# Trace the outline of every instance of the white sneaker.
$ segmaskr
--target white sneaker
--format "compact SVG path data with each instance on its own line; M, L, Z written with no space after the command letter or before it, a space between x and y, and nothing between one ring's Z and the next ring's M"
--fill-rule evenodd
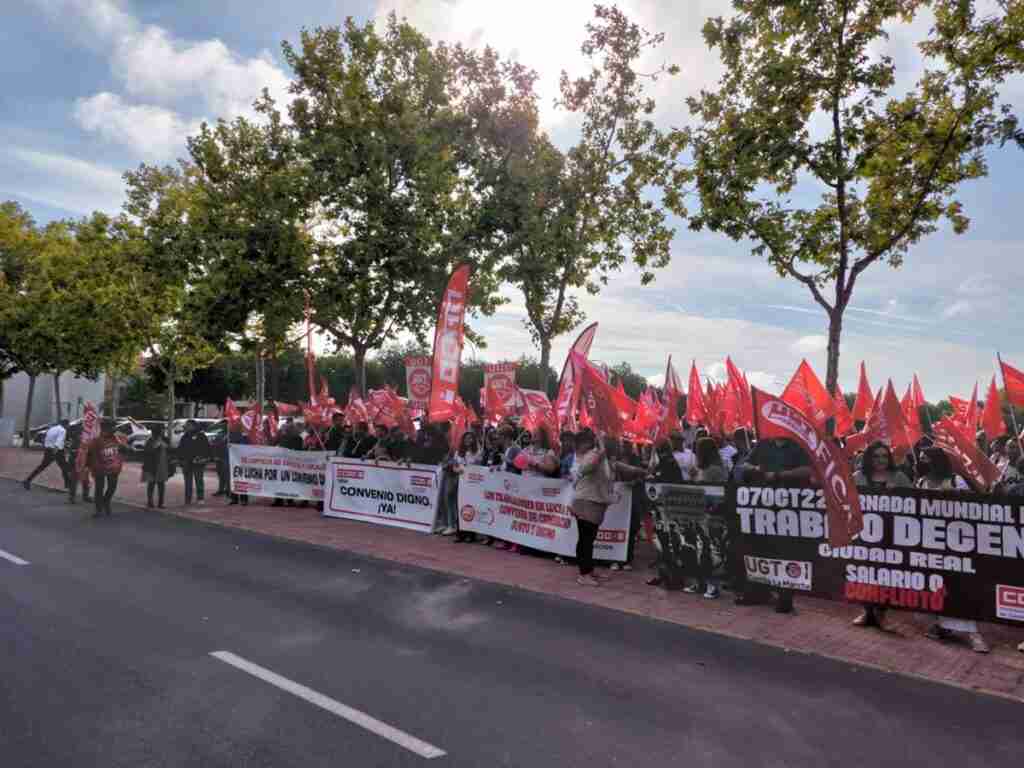
M600 586L600 582L592 576L578 576L576 580L577 584L584 586L596 587Z
M441 531L441 536L449 536L454 535L458 530L453 527L447 527Z
M199 499L196 503L197 506L203 506L205 505L205 501L203 499Z

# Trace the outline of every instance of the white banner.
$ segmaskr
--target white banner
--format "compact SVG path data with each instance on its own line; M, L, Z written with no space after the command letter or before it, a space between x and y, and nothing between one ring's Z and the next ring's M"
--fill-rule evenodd
M328 453L320 451L312 452L294 451L278 447L247 445L229 445L229 452L231 492L264 497L321 501L324 495L325 469Z
M567 556L575 556L578 532L570 507L574 495L571 481L492 471L484 467L469 466L461 477L459 487L460 529L487 535L534 549ZM615 502L608 508L594 547L595 560L626 561L632 498L632 488L622 484L615 484Z
M442 471L441 466L397 464L388 462L368 462L350 459L331 458L326 477L324 515L409 529L429 533L433 530L437 510Z

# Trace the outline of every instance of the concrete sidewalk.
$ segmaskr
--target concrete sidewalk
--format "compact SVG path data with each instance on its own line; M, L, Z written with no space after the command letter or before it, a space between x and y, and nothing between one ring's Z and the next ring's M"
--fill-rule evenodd
M737 607L727 592L719 601L653 588L643 584L650 572L643 566L654 557L648 544L638 547L638 571L613 573L611 582L599 588L582 588L575 583L575 571L542 557L516 555L479 545L453 543L453 539L323 517L315 509L270 507L269 503L227 507L227 500L209 496L218 486L213 472L207 474L207 505L183 507L183 480L180 473L168 483L166 512L222 526L245 529L280 538L299 541L506 585L780 647L796 652L816 654L874 668L1001 695L1024 702L1024 655L1015 650L1024 637L1024 631L1001 625L982 625L982 632L994 650L988 655L975 654L963 643L937 643L923 637L930 618L924 615L890 611L886 631L853 628L850 623L859 610L854 605L798 596L794 615L778 615L766 606ZM42 453L0 448L0 476L21 481L38 463ZM142 470L137 464L127 463L119 485L118 500L145 507L145 486L138 481ZM37 486L62 489L60 472L54 466L36 480ZM86 507L79 505L75 514L86 514Z

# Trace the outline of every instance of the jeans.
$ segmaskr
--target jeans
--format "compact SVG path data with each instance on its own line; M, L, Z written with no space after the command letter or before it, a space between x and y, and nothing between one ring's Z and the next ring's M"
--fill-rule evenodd
M217 493L223 495L230 492L230 472L228 463L225 461L217 461L216 466L218 477L218 488Z
M185 485L185 503L190 505L193 495L193 483L195 487L195 496L198 501L203 501L205 494L205 465L199 464L191 464L182 466Z
M95 479L94 497L96 516L105 513L111 515L111 501L116 491L120 474L96 474Z
M576 550L576 558L578 563L580 575L586 576L593 572L593 550L599 526L577 517L578 539Z
M147 505L152 508L153 504L154 490L157 490L158 504L161 509L164 505L166 483L152 481L147 483Z
M57 463L60 469L66 489L69 485L69 474L67 461L63 450L51 449L45 449L43 457L40 464L32 472L24 482L28 484L53 463Z

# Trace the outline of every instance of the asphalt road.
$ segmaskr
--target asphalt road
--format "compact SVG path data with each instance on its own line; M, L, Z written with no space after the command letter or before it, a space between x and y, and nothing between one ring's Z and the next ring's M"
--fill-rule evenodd
M112 518L93 520L86 506L69 507L62 495L0 481L0 764L6 768L58 766L504 766L717 766L1018 766L1024 751L1024 705L782 651L535 594L118 506Z

